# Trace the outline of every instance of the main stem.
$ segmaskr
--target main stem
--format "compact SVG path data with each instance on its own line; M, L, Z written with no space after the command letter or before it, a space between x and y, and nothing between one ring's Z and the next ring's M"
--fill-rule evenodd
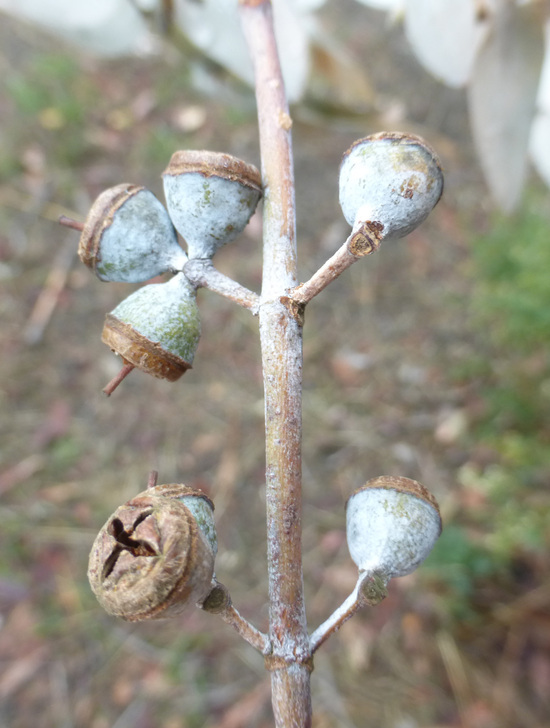
M311 654L307 632L303 591L301 541L301 442L302 330L300 319L287 304L287 292L296 286L296 245L293 165L290 128L291 124L273 29L272 9L269 0L241 0L241 11L244 31L254 64L264 191L264 242L263 281L259 316L265 398L267 531L270 633L273 650L265 662L272 675L272 702L277 728L309 728L311 724L310 676Z

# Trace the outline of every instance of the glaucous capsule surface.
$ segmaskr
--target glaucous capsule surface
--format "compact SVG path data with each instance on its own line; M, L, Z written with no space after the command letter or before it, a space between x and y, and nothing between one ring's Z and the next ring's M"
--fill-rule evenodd
M195 290L188 282L183 273L179 273L167 282L149 285L139 289L121 302L106 318L101 339L125 360L136 367L156 377L175 381L191 367L200 337L200 322Z
M103 192L95 201L88 215L81 235L78 252L82 261L103 281L143 282L165 272L182 270L187 257L178 242L175 228L165 208L152 192L141 186L126 184L120 184Z
M418 136L396 132L381 132L356 141L345 153L340 167L339 188L340 203L345 219L355 230L362 226L371 231L378 244L381 239L404 237L423 222L440 198L443 190L443 175L438 157L428 144Z
M162 176L167 207L174 225L187 244L189 258L211 258L218 249L238 236L244 229L255 210L262 193L261 176L257 168L233 156L216 152L191 150L175 152Z
M401 477L382 476L369 481L350 497L346 505L347 541L351 557L361 571L383 576L386 581L393 577L403 576L412 572L429 554L441 532L442 526L437 502L425 487L413 480Z
M188 508L216 556L218 548L216 528L213 514L214 512L214 505L210 498L202 491L180 483L166 484L156 485L147 489L146 493L150 495L173 498L181 502Z

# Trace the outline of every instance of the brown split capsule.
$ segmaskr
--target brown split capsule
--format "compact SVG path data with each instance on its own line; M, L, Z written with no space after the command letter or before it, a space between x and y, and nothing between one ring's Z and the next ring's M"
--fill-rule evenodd
M188 606L201 603L211 591L214 568L215 551L193 512L183 499L200 501L199 509L212 512L213 505L201 492L181 486L154 486L141 493L116 510L103 527L95 540L89 559L88 577L92 590L106 611L127 621L137 621L176 616ZM179 488L178 495L174 495L174 488Z
M198 525L211 547L215 556L218 548L216 530L213 515L214 509L214 505L212 501L203 491L180 483L166 484L157 485L156 484L148 486L147 493L154 496L161 496L175 499L181 502L190 510Z

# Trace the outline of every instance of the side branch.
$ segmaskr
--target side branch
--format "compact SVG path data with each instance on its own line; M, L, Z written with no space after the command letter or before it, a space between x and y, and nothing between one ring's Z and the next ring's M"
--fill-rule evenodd
M310 648L312 654L333 634L360 609L365 606L374 606L384 599L387 594L385 579L376 574L361 572L353 591L333 614L313 632L310 638Z
M250 310L253 315L258 315L260 298L256 293L242 286L232 279L226 276L216 269L210 259L191 259L186 262L183 269L186 276L192 285L199 287L203 287L231 300L241 306Z
M246 641L265 656L271 653L271 643L268 636L249 623L238 611L233 605L231 599L229 592L225 586L214 579L212 590L203 603L199 605L201 609L215 615L219 616L225 623L229 625Z
M372 234L372 230L368 227L369 223L363 223L357 229L353 231L344 243L328 261L307 281L299 285L289 292L289 297L296 303L300 305L306 304L354 263L364 257L377 251L381 242Z

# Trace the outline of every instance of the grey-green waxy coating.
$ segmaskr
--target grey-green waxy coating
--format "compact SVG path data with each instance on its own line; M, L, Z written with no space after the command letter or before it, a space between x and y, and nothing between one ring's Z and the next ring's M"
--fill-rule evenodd
M176 231L164 206L149 190L143 188L126 200L117 210L110 225L104 229L95 270L98 277L105 281L142 282L170 270L181 270L187 258L177 239Z
M112 312L113 316L130 325L138 332L153 342L159 344L166 350L180 357L191 365L200 337L200 322L195 290L191 287L182 272L166 283L148 285L137 290L118 305Z
M251 217L261 196L260 190L242 185L237 182L214 176L208 177L196 171L175 176L165 174L163 179L166 201L170 216L178 231L186 241L190 258L211 258L218 248L237 237L244 229Z
M355 228L366 222L379 224L382 228L381 238L399 238L408 234L423 222L440 198L443 190L443 176L440 163L436 154L420 137L408 134L384 132L356 141L345 154L340 168L339 189L340 204L346 221Z
M430 502L409 492L385 487L365 487L352 495L347 504L347 539L350 555L361 571L382 574L386 579L411 573L429 554L441 532L441 520L437 508Z
M187 507L192 514L199 528L212 548L214 555L216 555L218 550L217 534L215 524L212 507L206 499L191 495L189 496L184 496L180 498L181 502Z

